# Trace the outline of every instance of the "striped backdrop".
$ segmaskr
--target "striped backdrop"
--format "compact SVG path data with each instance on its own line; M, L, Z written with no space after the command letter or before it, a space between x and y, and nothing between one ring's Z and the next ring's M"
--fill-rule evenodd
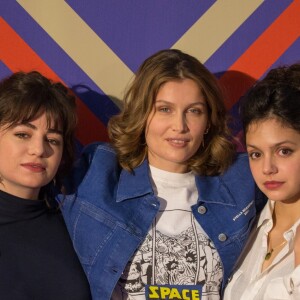
M256 80L262 77L271 67L300 61L300 0L216 0L66 0L0 0L0 78L20 70L28 71L34 69L55 80L60 80L71 88L78 98L79 126L77 137L79 146L98 140L107 141L106 126L110 116L116 113L121 105L124 89L143 60L160 49L173 48L180 49L196 57L202 62L218 77L225 89L227 107L233 117L232 127L235 135L240 136L240 125L237 118L237 106L239 99Z

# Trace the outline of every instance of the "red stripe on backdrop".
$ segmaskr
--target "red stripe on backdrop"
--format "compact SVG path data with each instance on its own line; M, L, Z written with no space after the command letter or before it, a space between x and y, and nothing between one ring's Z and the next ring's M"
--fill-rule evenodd
M299 38L300 34L299 20L300 12L300 0L294 0L282 13L262 34L228 70L220 79L221 84L226 87L226 86L231 88L226 91L226 106L228 111L239 99L251 86L256 80L261 77L288 48ZM238 78L237 73L241 74L238 80Z
M0 17L0 37L1 41L0 48L0 58L7 67L13 72L19 71L21 70L27 72L27 71L36 70L55 81L63 82L57 75L29 46L5 21L4 19ZM106 127L95 116L81 100L77 96L77 107L79 123L77 133L77 137L81 144L85 145L94 141L107 141L108 139Z

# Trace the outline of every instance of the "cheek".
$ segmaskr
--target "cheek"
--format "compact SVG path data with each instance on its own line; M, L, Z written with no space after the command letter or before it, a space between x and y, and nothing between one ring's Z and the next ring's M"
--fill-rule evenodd
M300 172L300 159L299 161L295 161L291 162L288 164L282 164L281 171L282 172L288 177L293 177L300 178L299 176ZM300 179L299 180L300 182Z
M147 140L153 139L158 136L160 136L163 132L163 126L165 124L161 124L157 122L152 122L146 126L145 135L146 141L147 143Z
M250 169L253 177L255 181L258 181L260 177L261 173L262 175L262 170L259 164L256 161L255 163L250 161Z
M152 134L154 133L151 131L147 133L145 138L145 142L147 146L148 150L154 151L152 150L156 149L160 148L159 144L159 140L156 134Z
M197 145L198 144L200 146L202 142L203 138L205 141L205 133L204 135L206 128L206 126L200 126L202 127L196 126L192 127L190 127L190 132L194 139Z

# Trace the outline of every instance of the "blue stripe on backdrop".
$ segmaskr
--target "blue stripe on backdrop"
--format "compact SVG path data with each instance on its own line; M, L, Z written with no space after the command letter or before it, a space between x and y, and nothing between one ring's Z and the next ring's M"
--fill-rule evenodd
M9 70L5 64L4 65L0 59L0 70L1 78L6 77L12 74L11 70Z

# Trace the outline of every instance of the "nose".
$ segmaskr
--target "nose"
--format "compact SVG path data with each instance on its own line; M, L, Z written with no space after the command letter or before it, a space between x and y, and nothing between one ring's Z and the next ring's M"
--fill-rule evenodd
M275 159L272 157L264 157L263 164L263 172L265 175L269 175L273 174L277 172L277 168Z
M31 144L29 150L29 154L31 155L35 155L39 157L45 156L44 155L46 151L46 147L47 147L45 140L41 138L36 138L31 140Z
M178 114L174 115L172 127L173 131L182 132L183 132L187 131L188 125L187 127L187 122L185 114L177 113Z

